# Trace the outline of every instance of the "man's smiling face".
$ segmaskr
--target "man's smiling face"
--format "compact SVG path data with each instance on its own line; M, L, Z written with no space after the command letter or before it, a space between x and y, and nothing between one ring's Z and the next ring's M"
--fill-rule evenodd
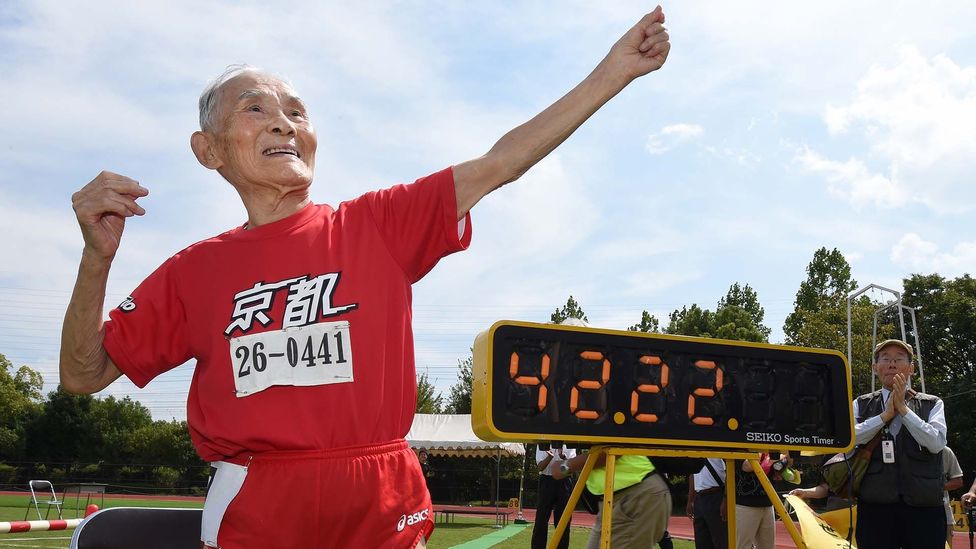
M312 182L317 141L314 129L308 119L306 108L291 87L274 77L254 72L247 72L231 79L221 87L216 116L216 126L213 131L215 139L215 151L220 161L219 172L238 188L270 186L281 188L307 188Z

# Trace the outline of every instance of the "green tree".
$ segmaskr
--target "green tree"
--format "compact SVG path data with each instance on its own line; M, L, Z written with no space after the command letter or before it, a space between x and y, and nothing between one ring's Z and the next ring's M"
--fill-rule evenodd
M89 442L95 446L99 461L111 463L130 463L138 457L133 435L140 429L152 425L153 421L148 408L127 396L120 400L110 396L102 399L96 399L91 403L90 418L96 439Z
M43 382L39 373L23 365L12 375L13 364L4 355L0 353L0 460L23 460L26 456L26 434L29 426L41 412L41 389Z
M469 355L466 359L458 361L458 365L459 371L457 375L457 380L451 388L446 405L444 409L445 413L454 414L467 414L471 413L472 406L471 402L472 394L472 379L473 357Z
M725 329L737 332L740 336L754 338L747 340L766 342L772 330L764 325L764 309L759 302L756 291L747 284L743 286L736 282L730 288L726 296L719 300L716 312L717 317L725 314L725 318L716 318L717 333L721 326L732 325ZM747 314L747 319L741 317L741 313Z
M209 468L198 456L190 438L186 421L173 420L157 420L141 427L132 434L133 463L160 465L174 469L179 477L178 484L191 487L202 487L206 485Z
M857 286L857 282L851 278L851 269L843 255L836 249L828 252L825 248L819 248L806 268L807 278L802 282L796 295L794 311L787 318L784 324L786 343L792 345L835 350L847 355L848 322L847 317L847 297ZM851 304L851 361L853 391L855 395L866 393L871 389L872 336L875 310L882 304L873 301L866 295L862 295ZM878 340L898 335L899 331L891 318L879 315Z
M174 420L156 420L139 428L132 436L133 444L134 461L141 463L160 464L179 468L196 467L204 464L198 456L191 441L186 421Z
M760 342L767 342L770 329L760 324L756 324L749 312L737 306L732 305L718 308L712 318L712 324L711 333L717 338L743 341Z
M660 328L659 321L655 316L644 310L642 313L642 317L640 322L627 328L627 330L648 333L660 333Z
M28 428L27 452L37 461L46 461L71 463L76 461L95 462L99 460L98 445L99 436L92 418L92 410L95 400L91 395L75 395L67 392L59 385L57 389L49 394L43 405L42 411Z
M767 342L770 329L762 324L765 309L759 304L757 293L747 284L743 286L735 282L724 297L720 299L714 312L703 308L696 304L673 311L669 316L670 321L665 333L758 342Z
M556 324L560 324L568 318L576 318L588 323L588 318L577 301L570 295L565 305L554 310L550 317L550 322Z
M830 251L823 247L815 251L813 258L806 268L807 278L801 283L795 299L794 310L785 320L784 329L788 343L796 344L799 339L799 331L806 322L806 315L820 311L826 308L836 308L843 304L846 308L846 297L857 288L857 282L852 278L850 266L843 254L835 248Z
M417 383L417 393L416 412L426 414L438 414L442 412L443 400L441 393L437 392L434 386L429 380L427 371L418 376Z
M30 401L37 403L42 401L43 378L41 374L25 365L22 365L17 371L13 379L15 386L19 393L26 397ZM7 360L1 354L0 356L0 362Z
M696 304L693 304L689 307L682 306L681 310L674 310L669 316L670 321L664 333L673 334L706 337L712 337L712 319L713 313L707 309L703 309Z

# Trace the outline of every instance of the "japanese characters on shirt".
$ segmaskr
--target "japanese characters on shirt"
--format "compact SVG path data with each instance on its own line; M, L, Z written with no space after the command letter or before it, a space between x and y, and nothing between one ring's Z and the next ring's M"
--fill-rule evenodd
M350 340L350 326L348 321L321 322L321 320L336 316L358 307L358 303L339 305L333 304L333 295L341 277L340 271L313 276L308 275L272 282L258 282L234 295L234 307L231 321L223 332L229 339L236 396L245 397L276 385L309 386L353 382L353 361ZM266 327L276 321L269 316L276 298L283 296L286 300L280 329L250 334L256 323Z

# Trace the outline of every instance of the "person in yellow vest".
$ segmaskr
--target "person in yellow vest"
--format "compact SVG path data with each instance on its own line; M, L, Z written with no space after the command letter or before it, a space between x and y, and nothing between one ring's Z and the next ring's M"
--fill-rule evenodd
M666 530L672 504L671 495L667 484L662 475L656 472L654 465L646 456L627 455L616 458L613 485L613 504L611 528L611 539L614 549L646 548L654 544L647 540L660 540ZM605 494L606 480L605 457L601 456L586 482L586 488L597 497ZM552 477L559 479L581 470L588 456L580 455L574 458L559 462ZM587 549L596 549L601 545L602 505L587 544Z

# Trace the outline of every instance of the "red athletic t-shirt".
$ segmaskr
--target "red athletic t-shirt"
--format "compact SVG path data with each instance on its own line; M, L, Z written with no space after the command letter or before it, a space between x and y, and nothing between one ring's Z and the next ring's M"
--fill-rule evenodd
M470 217L465 218L463 234L459 236L452 169L447 169L409 184L372 192L334 208L313 204L285 219L249 230L240 227L193 245L173 256L142 282L129 299L109 313L104 344L113 362L140 388L156 376L195 357L197 361L188 396L187 415L191 437L201 458L208 461L227 459L246 453L280 450L312 450L380 443L405 437L414 416L416 392L411 313L411 284L423 277L443 256L467 248L471 237Z

